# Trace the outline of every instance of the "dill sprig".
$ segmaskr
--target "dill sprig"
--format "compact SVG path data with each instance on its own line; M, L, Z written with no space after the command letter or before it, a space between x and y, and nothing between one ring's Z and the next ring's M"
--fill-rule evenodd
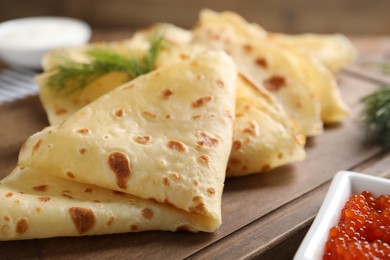
M363 111L363 115L369 132L374 133L378 138L381 142L386 150L390 150L390 86L384 86L384 87L363 98L362 101L365 106Z
M157 34L152 37L149 50L139 59L129 56L125 56L109 49L95 48L86 51L86 56L90 59L90 63L82 63L76 62L68 58L64 58L64 61L59 65L52 69L55 71L48 77L48 83L52 90L57 94L70 95L83 89L89 84L106 73L111 72L123 72L127 74L130 80L153 70L162 44L163 38L161 34Z

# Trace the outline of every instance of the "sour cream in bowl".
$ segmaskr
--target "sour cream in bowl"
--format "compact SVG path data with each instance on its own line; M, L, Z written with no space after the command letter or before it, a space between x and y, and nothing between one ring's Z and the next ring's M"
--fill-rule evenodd
M11 66L22 67L34 69L40 69L43 55L48 51L59 48L79 46L88 42L91 36L91 29L89 25L82 21L74 18L56 17L31 17L12 20L0 23L0 59Z

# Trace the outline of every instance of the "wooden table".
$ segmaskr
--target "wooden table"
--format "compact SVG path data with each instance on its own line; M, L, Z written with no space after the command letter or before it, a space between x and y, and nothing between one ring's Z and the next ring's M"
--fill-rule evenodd
M8 242L0 242L0 259L75 259L79 258L88 259L179 259L183 258L200 259L235 259L240 258L289 259L293 256L317 213L328 188L330 181L336 172L343 170L354 170L377 176L390 178L390 154L383 152L379 146L367 140L365 131L359 118L362 106L359 99L386 83L390 83L390 75L386 75L376 68L367 65L367 61L385 59L390 62L390 37L357 37L353 40L361 51L360 59L337 75L343 97L352 110L351 115L340 124L326 127L324 135L307 140L307 159L301 162L288 165L264 174L226 180L222 206L223 224L214 234L201 233L193 234L182 232L174 233L161 231L72 238L61 238ZM48 124L44 111L39 100L36 96L0 106L0 177L6 176L16 164L19 149L28 136L38 131ZM119 39L128 32L110 33L95 33L94 39Z

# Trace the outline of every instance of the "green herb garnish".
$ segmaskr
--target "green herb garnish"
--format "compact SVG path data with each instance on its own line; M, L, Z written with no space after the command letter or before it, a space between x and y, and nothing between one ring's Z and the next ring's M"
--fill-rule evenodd
M386 86L363 98L362 101L365 105L365 107L363 111L365 122L369 131L370 132L375 133L378 138L383 144L383 145L386 150L390 150L390 86Z
M129 76L129 80L149 72L153 70L162 44L163 39L162 35L156 35L151 40L150 47L143 57L139 58L130 57L126 57L112 50L107 49L95 48L87 51L86 54L90 61L89 63L79 63L65 58L62 64L59 65L54 68L54 73L49 77L48 82L52 90L58 94L69 95L81 90L96 79L109 72L124 72Z

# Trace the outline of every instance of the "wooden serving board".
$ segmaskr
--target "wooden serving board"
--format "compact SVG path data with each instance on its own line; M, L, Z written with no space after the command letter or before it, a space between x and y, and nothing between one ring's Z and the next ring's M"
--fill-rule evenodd
M175 233L158 231L87 237L56 238L22 241L0 242L0 259L138 259L180 259L184 258L201 259L235 259L240 258L289 259L293 256L314 218L327 191L328 185L334 174L341 170L354 170L377 176L390 178L390 154L383 152L379 146L368 140L360 116L362 106L359 100L385 83L390 77L372 69L365 68L364 61L360 58L356 63L347 68L338 75L342 96L351 109L351 115L340 124L327 126L323 135L309 139L306 146L307 158L302 162L291 164L263 174L231 179L226 180L222 204L223 225L213 234L202 233L194 234L182 232ZM19 150L24 141L32 134L48 125L47 119L38 97L36 96L0 106L0 178L5 177L15 167ZM380 38L374 39L362 38L355 41L362 52L362 57L390 57L389 45L384 44L389 38Z

